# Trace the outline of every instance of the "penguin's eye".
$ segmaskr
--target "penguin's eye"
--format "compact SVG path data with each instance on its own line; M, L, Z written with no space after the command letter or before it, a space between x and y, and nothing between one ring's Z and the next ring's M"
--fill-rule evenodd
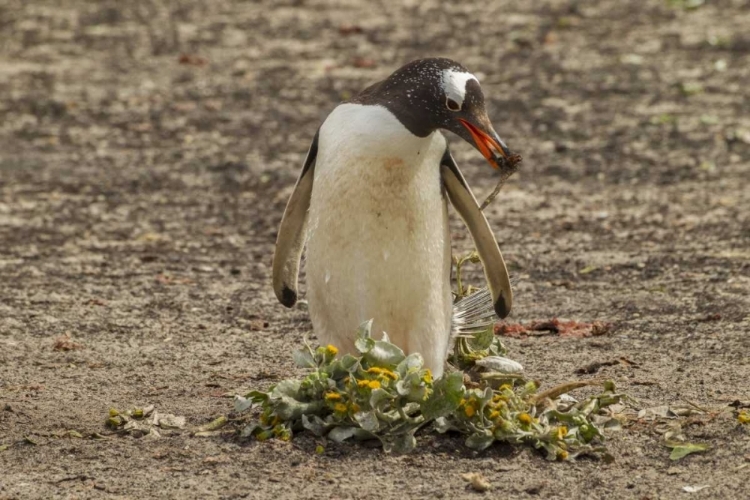
M450 98L446 98L446 107L450 110L456 112L461 110L461 105L452 99Z

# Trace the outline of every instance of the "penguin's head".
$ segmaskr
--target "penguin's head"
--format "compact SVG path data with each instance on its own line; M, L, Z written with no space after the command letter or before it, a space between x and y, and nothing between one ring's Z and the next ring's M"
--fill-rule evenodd
M477 78L458 62L444 58L428 58L414 61L398 69L386 79L364 90L352 102L381 105L390 110L407 129L417 136L425 137L439 129L450 130L474 146L494 168L500 168L501 163L511 159L511 152L492 126L486 110L484 96Z

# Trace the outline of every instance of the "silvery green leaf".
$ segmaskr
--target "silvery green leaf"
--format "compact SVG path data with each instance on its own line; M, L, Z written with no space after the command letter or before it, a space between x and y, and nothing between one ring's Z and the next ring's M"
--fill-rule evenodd
M371 338L371 331L372 327L373 319L368 320L363 322L359 325L356 335L358 339L364 339Z
M523 372L523 368L521 364L513 360L499 356L489 356L484 358L477 360L475 364L489 370L505 373L519 373Z
M371 394L370 399L370 406L373 408L378 408L382 402L391 400L393 396L387 391L384 389L380 388L378 389L374 389Z
M399 396L404 396L408 395L411 391L412 387L407 381L403 380L398 380L396 383L396 390Z
M302 424L304 428L310 431L315 435L321 437L325 435L330 426L326 422L316 415L302 415Z
M578 425L577 415L574 413L563 412L556 410L552 409L544 412L544 416L550 421L554 421L564 423L571 425Z
M407 397L408 401L413 402L410 404L416 404L414 403L420 404L426 400L428 396L429 392L428 388L425 386L417 386L410 391Z
M469 340L469 344L473 350L482 351L488 349L492 343L495 337L494 332L494 326L492 323L488 328L480 332L474 333L471 336Z
M245 438L252 436L255 430L261 428L260 424L256 422L253 422L244 427L240 433L240 437Z
M263 403L267 401L270 397L268 393L255 390L247 393L245 397L248 399L252 400L253 403Z
M434 426L437 432L442 434L451 430L455 430L455 427L444 417L439 417L435 419Z
M389 424L394 424L402 420L401 416L396 409L391 411L383 412L378 415L379 419Z
M589 423L584 424L579 426L578 431L584 443L588 443L596 437L601 437L601 433L594 425Z
M274 386L273 390L271 391L270 396L273 399L281 398L283 396L287 396L293 398L297 398L300 388L301 382L298 380L287 379L280 382Z
M354 428L353 438L358 441L364 441L377 439L376 435L363 429L359 428Z
M457 409L464 394L465 390L463 384L463 372L455 372L445 375L433 384L433 391L429 398L422 405L422 413L426 420L430 420L447 415Z
M467 438L465 442L466 446L471 449L480 451L486 449L496 440L492 434L487 435L481 434L472 434Z
M307 347L293 352L293 359L296 365L301 368L314 368L317 366L313 357L309 349Z
M359 365L359 359L350 354L346 354L338 360L338 362L341 368L349 373L356 371Z
M363 358L369 363L376 366L395 366L405 359L404 351L396 345L382 341L375 341L373 346L369 351L364 354Z
M282 396L278 402L274 406L274 412L283 420L292 420L299 419L304 414L310 414L317 413L323 408L324 404L322 401L316 401L309 403L303 403L298 401L291 397L286 396Z
M404 413L410 416L413 416L421 411L421 406L419 403L415 402L407 402L403 407L403 409Z
M499 337L495 337L492 342L489 349L490 353L493 355L503 356L507 354L507 349L502 342Z
M337 443L341 443L355 435L356 427L335 427L328 433L327 438Z
M377 432L380 426L378 419L374 411L369 411L367 412L358 412L354 414L354 418L360 426L363 429L369 432Z
M235 411L242 412L252 407L256 403L251 399L246 398L238 395L235 395L234 399L234 403Z
M474 389L477 398L480 403L480 409L483 409L486 404L491 401L494 394L493 390L489 387L486 387L483 391Z
M393 435L381 436L381 440L384 452L389 453L407 453L413 451L416 446L416 440L414 436L415 429L409 432L403 434Z
M385 342L390 343L390 340L388 335L387 332L383 331L381 341Z
M375 341L369 337L364 338L357 338L355 341L355 348L363 355L370 351L375 345Z
M411 370L417 371L421 369L424 363L423 357L418 353L412 353L399 363L396 369L402 379L406 376L407 373Z

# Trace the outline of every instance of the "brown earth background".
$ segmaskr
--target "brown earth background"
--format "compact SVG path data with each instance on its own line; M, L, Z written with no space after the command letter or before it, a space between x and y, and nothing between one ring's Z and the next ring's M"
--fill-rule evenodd
M489 498L749 498L750 431L726 405L750 400L750 2L733 0L401 2L327 1L2 1L0 12L0 498L451 498L470 495L461 473L482 472L494 485ZM194 438L188 430L164 432L160 439L113 436L101 440L108 409L153 405L160 411L185 416L191 429L233 409L225 393L268 387L283 377L300 375L289 354L312 329L305 309L285 310L272 295L269 270L280 217L315 129L336 104L414 58L439 55L457 59L480 77L495 127L525 162L487 212L515 281L516 300L511 322L565 318L613 323L606 336L573 339L550 335L506 340L511 356L544 385L601 376L611 378L643 408L692 403L710 411L681 421L689 440L711 444L711 451L671 462L656 424L635 420L607 441L616 461L549 462L532 450L498 446L479 454L466 449L460 437L421 435L417 452L399 457L365 445L327 443L323 455L314 453L320 440L301 434L291 442L243 442L232 436ZM452 140L455 156L480 200L492 190L496 175L470 146ZM453 216L454 250L472 249L465 227ZM627 358L587 376L575 373L580 366ZM698 493L683 492L685 485L709 485ZM481 285L481 270L474 268L470 279Z

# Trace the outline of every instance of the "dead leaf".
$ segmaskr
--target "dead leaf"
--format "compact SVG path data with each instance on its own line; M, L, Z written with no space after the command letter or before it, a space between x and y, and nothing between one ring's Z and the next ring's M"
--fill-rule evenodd
M563 337L582 338L603 335L610 332L612 325L609 323L596 321L592 322L565 321L554 318L547 321L533 321L527 324L507 324L499 321L495 326L494 331L496 335L518 338L528 336L535 336L547 334L557 335Z
M357 57L352 60L351 65L356 68L366 68L368 69L377 67L377 62L373 59L362 57Z
M226 455L218 455L216 456L209 456L205 458L204 457L203 463L212 464L219 464L228 463L230 460L228 456Z
M364 31L361 26L354 24L341 24L338 29L339 33L342 35L360 34Z
M225 426L228 422L227 416L220 416L211 422L202 426L198 427L197 432L203 433L208 432L216 431L220 429Z
M72 340L72 338L69 332L64 333L66 334L60 336L55 339L53 347L54 351L68 351L82 349L83 345Z
M186 54L182 53L178 60L179 64L198 66L203 66L208 63L207 59L197 55L191 54Z
M682 489L686 492L690 493L694 493L702 490L709 487L709 485L693 486L691 486L687 485L689 486L684 486Z
M580 275L585 275L591 273L596 270L599 269L599 266L590 265L585 267L578 271Z
M466 473L461 475L462 479L468 482L470 487L476 491L483 492L490 490L492 486L490 482L484 476L479 473Z
M708 444L681 442L668 442L664 445L672 449L669 458L672 460L678 460L690 454L702 452L709 450L710 448Z
M171 414L160 414L154 411L153 423L164 429L183 429L186 424L186 417L182 416L178 416Z
M610 366L618 365L620 362L617 360L609 360L611 361L594 362L587 365L576 370L575 373L580 375L587 374L593 374L599 371L599 369L603 367Z
M671 411L668 405L663 405L661 406L653 407L640 410L637 416L640 419L669 418L675 418L678 416L673 412Z

